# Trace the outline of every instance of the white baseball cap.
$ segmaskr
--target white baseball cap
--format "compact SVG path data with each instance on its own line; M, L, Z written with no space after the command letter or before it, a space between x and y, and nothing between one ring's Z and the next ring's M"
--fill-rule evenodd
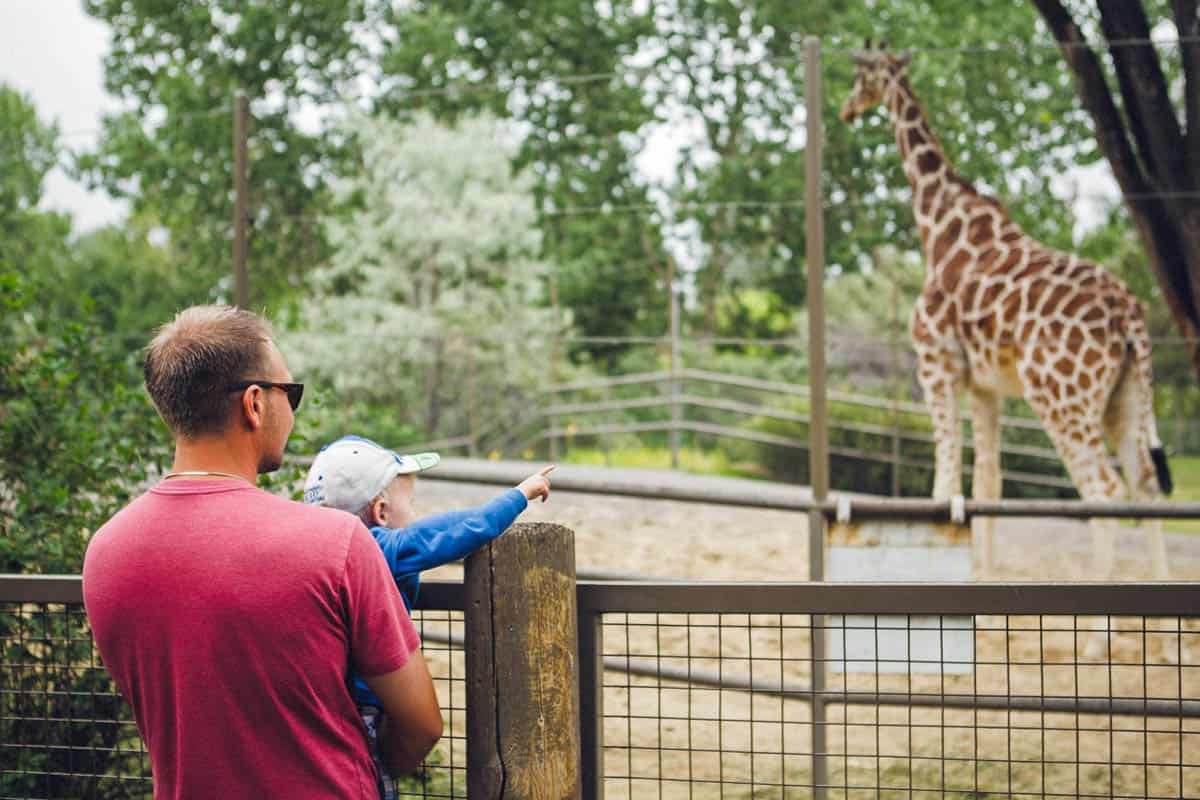
M368 439L356 436L345 436L323 447L313 461L305 482L303 499L305 503L321 505L354 513L358 512L379 495L396 476L416 473L432 468L440 462L440 456L432 451L402 456Z

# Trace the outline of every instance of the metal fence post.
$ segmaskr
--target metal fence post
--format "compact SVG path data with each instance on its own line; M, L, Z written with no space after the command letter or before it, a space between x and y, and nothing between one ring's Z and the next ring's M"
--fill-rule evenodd
M582 611L578 613L580 721L580 746L581 750L580 773L582 788L582 800L603 800L604 794L603 752L604 744L604 719L603 684L604 680L602 615L593 611Z
M468 381L467 414L468 457L473 458L478 457L479 434L477 399L479 395L478 384L478 373L475 356L475 339L467 339Z
M571 530L553 523L518 524L468 557L464 570L467 720L467 789L472 800L531 800L535 798L580 798L580 739L576 586L574 542Z
M671 467L678 470L679 460L681 415L680 396L680 318L679 295L674 278L674 269L672 260L670 291L671 296L670 313L670 415L671 419L670 440Z
M246 308L249 301L248 275L247 271L248 179L248 100L244 90L238 89L235 94L233 129L234 167L234 226L233 249L234 289L234 304L240 308Z
M892 375L892 398L891 419L892 425L890 482L891 480L891 496L898 497L901 493L900 471L901 465L901 452L900 439L901 435L899 410L901 379L898 350L902 335L898 319L899 297L899 280L893 272L891 278L892 289L891 296L891 325L892 339L889 343L889 364ZM880 260L877 255L876 265L878 268Z
M822 181L822 154L823 134L822 121L823 95L821 81L821 46L819 38L809 35L805 40L806 168L805 177L806 189L805 210L806 222L807 298L809 314L810 454L810 482L814 501L825 501L829 488L829 466L825 366L825 328L823 290L825 253ZM812 769L814 800L823 800L827 783L826 736L824 619L819 614L811 616L812 731ZM808 514L809 542L809 580L824 581L825 519L818 510Z

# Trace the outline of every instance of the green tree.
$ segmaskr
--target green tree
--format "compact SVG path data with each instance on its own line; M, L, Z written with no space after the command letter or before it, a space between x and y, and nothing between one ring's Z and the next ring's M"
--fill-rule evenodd
M637 313L636 308L665 308L664 234L688 225L704 246L693 268L700 309L695 325L705 332L737 333L719 328L726 309L748 288L767 289L792 308L804 299L803 40L809 34L823 39L829 260L841 272L854 272L881 243L916 250L916 235L888 125L876 118L854 132L836 122L836 110L850 85L853 64L845 51L866 36L887 36L900 46L926 50L913 66L913 78L942 140L966 175L1001 195L1017 219L1044 241L1070 243L1069 211L1049 190L1050 182L1070 167L1100 157L1085 143L1086 116L1075 107L1070 82L1051 49L1024 46L1045 35L1035 11L1021 0L993 0L987 3L897 4L728 0L642 4L624 0L603 5L557 0L548 8L480 0L428 0L400 7L391 17L398 30L382 63L395 86L384 102L389 109L424 107L443 115L478 106L520 121L528 132L519 160L534 167L543 207L636 206L666 196L663 212L579 214L543 217L547 246L571 295L573 317L584 333L662 333L664 317ZM638 166L654 133L666 129L681 146L672 177L650 187ZM644 281L612 288L632 273Z
M668 220L657 210L633 160L644 148L653 112L638 73L625 74L627 65L654 31L652 11L625 1L602 5L586 0L523 2L421 0L389 9L388 20L396 28L380 63L389 80L379 106L396 115L424 108L443 118L481 109L520 122L524 138L513 159L517 169L528 169L541 222L544 252L556 269L549 276L551 299L566 310L568 322L584 336L660 335L667 325L669 268L662 246L662 229ZM584 348L593 356L612 360L625 348L594 343Z
M1200 158L1200 4L1195 0L1094 0L1066 3L1056 0L1031 0L1062 49L1063 58L1075 78L1080 101L1092 121L1099 152L1109 161L1147 255L1149 266L1180 331L1188 341L1193 369L1200 375ZM1152 35L1173 28L1178 40L1160 49L1151 42ZM1093 42L1097 32L1108 47L1103 59Z
M115 347L91 300L80 297L66 314L58 304L79 290L58 280L73 265L68 217L39 209L46 173L60 158L54 127L41 122L32 103L7 87L0 87L0 573L79 573L89 535L127 501L164 453L151 406L141 390L135 358ZM21 664L21 668L0 670L0 695L5 697L0 740L18 745L0 773L0 794L6 796L127 797L128 784L102 779L111 768L131 767L136 755L113 755L113 747L128 725L64 725L65 720L80 718L79 698L90 698L86 715L95 719L130 720L105 673L92 665L83 615L33 611L11 606L0 609L0 645L5 665Z
M249 131L249 213L252 225L249 246L251 301L256 306L275 303L302 283L304 272L328 254L317 219L328 207L327 179L347 155L343 142L322 122L315 131L301 125L302 112L342 97L361 75L364 46L358 36L368 25L364 0L335 0L285 5L234 0L190 0L168 3L85 0L86 13L112 26L111 51L105 59L105 87L130 109L107 117L99 150L80 159L80 170L115 195L129 198L136 213L149 212L171 232L176 255L194 283L213 298L228 298L233 207L232 107L235 90L244 90L252 101Z
M347 430L345 417L332 419L329 436L355 432L386 438L417 432L426 437L458 435L477 428L484 418L510 424L525 414L548 374L545 366L555 325L544 295L545 271L530 174L511 170L512 150L496 143L511 139L507 126L489 117L463 116L452 129L423 114L406 124L357 114L346 131L361 144L364 168L360 175L337 186L338 198L357 196L362 208L345 219L332 218L327 231L335 250L329 266L313 274L314 295L303 303L292 331L280 337L295 372L336 388L339 395L376 416L367 429Z
M62 259L65 253L66 238L70 230L70 221L64 215L46 212L38 208L42 196L45 177L61 158L57 127L40 120L31 100L6 84L0 82L0 267L27 267L33 263Z

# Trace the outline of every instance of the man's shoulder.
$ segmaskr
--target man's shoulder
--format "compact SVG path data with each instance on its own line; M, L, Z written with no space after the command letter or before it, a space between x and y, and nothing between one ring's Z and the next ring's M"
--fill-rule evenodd
M336 509L301 502L264 492L264 502L273 507L273 512L301 524L309 524L324 528L335 527L345 529L347 534L361 526L361 522L355 515Z

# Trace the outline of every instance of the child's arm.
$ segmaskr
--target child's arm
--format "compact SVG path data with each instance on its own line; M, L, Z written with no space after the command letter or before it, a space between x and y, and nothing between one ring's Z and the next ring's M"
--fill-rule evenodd
M479 508L462 511L452 511L425 517L402 529L376 527L370 530L382 549L394 576L401 576L426 570L462 558L480 546L500 535L528 505L523 492L513 488Z
M544 502L550 495L549 473L555 468L549 465L488 503L475 509L442 513L423 518L404 528L398 529L375 527L370 530L380 546L396 579L460 559L505 531L532 500L540 497Z

